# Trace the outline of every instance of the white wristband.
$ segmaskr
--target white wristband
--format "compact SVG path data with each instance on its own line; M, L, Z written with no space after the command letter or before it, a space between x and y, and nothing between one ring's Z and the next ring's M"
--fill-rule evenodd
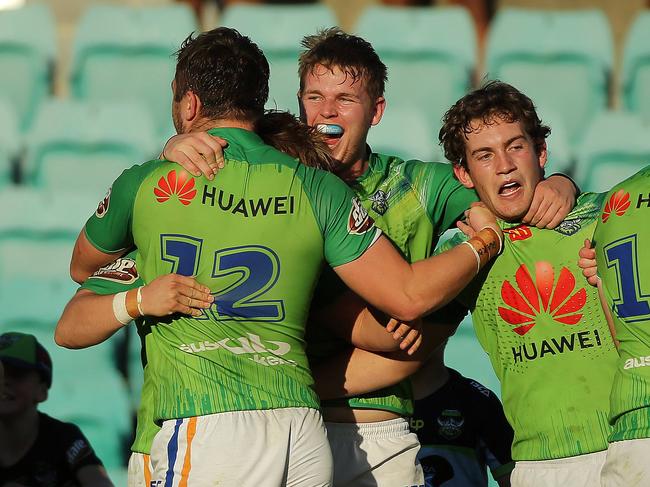
M465 244L469 246L473 252L476 258L477 265L477 269L476 274L478 274L480 270L480 257L477 251L472 245L469 241L463 241L462 244Z
M141 291L143 286L141 286L137 288L137 306L140 316L144 316L141 305L142 305L142 296Z
M129 314L126 307L126 298L127 292L125 291L116 294L113 299L113 312L115 317L121 324L126 325L132 321L133 319Z

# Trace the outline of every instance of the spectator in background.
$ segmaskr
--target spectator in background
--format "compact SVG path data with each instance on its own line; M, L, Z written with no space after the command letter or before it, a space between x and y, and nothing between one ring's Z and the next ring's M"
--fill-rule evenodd
M425 365L410 378L414 397L414 413L411 419L411 428L418 436L421 446L418 458L424 470L426 487L486 487L488 483L486 465L490 468L492 475L501 487L510 487L510 473L514 467L510 452L514 433L505 416L502 405L496 395L480 383L463 376L458 372L445 366L444 361L445 343L437 348Z
M38 404L46 400L52 381L52 364L49 354L33 335L14 332L0 334L0 361L4 369L3 387L0 396L0 487L112 487L112 483L87 440L77 426L59 421L38 411Z

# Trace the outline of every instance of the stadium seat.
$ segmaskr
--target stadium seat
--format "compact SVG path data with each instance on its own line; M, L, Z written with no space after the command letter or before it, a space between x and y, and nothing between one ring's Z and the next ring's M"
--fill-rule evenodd
M23 7L11 10L0 10L0 80L0 96L10 103L19 121L19 128L23 132L29 128L38 107L43 100L52 91L52 79L53 65L57 52L54 19L49 7L40 3L31 3Z
M567 132L562 118L551 110L545 109L538 109L538 115L544 124L551 128L551 132L547 139L547 149L548 153L547 162L545 169L546 176L558 172L568 174L572 174L574 163L574 158L572 149L569 143Z
M73 95L78 98L98 100L118 100L143 103L150 112L161 138L172 134L171 107L172 94L170 86L175 70L175 61L173 54L188 35L197 29L193 13L187 5L180 4L156 7L135 7L120 5L95 5L88 8L81 20L75 36L71 85Z
M425 115L414 107L409 105L397 106L387 105L385 113L380 123L370 129L368 136L368 143L374 152L397 156L406 160L411 159L418 159L426 161L445 161L442 151L437 142L437 132Z
M570 144L574 148L579 145L587 127L596 115L608 106L608 93L613 56L613 42L607 19L602 10L560 11L541 11L509 8L500 10L493 22L489 33L486 53L487 75L489 79L500 79L513 85L531 97L538 107L552 110L563 118Z
M26 171L34 185L54 191L93 193L97 202L101 199L112 182L123 170L133 165L156 157L162 143L158 143L148 114L139 106L125 102L62 100L49 100L43 105L27 143Z
M221 20L222 25L236 29L256 42L266 55L270 65L270 90L267 108L276 108L298 114L297 92L299 88L298 69L298 57L301 50L302 36L315 34L318 29L334 26L338 23L332 11L324 4L300 5L257 5L235 4L226 9Z
M650 126L644 125L642 120L639 116L624 112L603 112L589 128L578 154L575 173L576 181L583 191L604 192L650 163Z
M441 124L441 119L447 109L471 87L476 61L477 42L471 15L463 8L404 8L373 6L364 11L357 26L357 33L372 44L388 68L388 82L386 86L386 98L389 106L398 107L407 105L417 108L427 117L436 137Z
M623 51L622 88L622 97L625 107L629 110L639 114L646 122L650 122L650 11L642 11L638 15L628 33Z

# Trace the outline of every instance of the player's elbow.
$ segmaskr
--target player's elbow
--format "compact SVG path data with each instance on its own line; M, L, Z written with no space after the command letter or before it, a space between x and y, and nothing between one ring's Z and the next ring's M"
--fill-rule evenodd
M441 299L429 300L419 297L409 296L406 292L399 301L394 304L394 309L388 313L395 319L405 322L413 321L430 312L442 306L443 302Z
M69 336L61 330L60 326L61 325L57 324L57 328L55 329L54 338L55 343L63 348L74 349L81 348L76 346L73 342L69 340Z
M81 285L90 275L81 267L73 256L72 260L70 264L70 275L73 281Z

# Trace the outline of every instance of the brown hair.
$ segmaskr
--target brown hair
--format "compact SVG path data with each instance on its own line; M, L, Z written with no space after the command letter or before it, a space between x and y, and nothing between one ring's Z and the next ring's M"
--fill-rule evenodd
M467 94L453 105L445 114L443 118L443 125L439 132L439 142L443 146L445 157L454 164L458 164L467 168L465 153L467 135L473 131L472 122L477 119L487 125L495 123L497 119L509 122L521 122L524 130L532 139L538 155L542 149L545 140L551 132L550 127L544 125L536 112L535 107L531 99L509 84L495 80L474 91Z
M179 101L188 91L194 92L201 101L201 116L212 119L224 119L253 120L262 115L268 96L269 65L264 55L257 45L234 29L220 27L201 34L194 38L192 34L185 39L176 54L177 60L175 79L175 101Z
M383 96L387 77L387 68L382 62L370 43L359 37L345 33L338 26L319 31L316 35L304 36L301 43L305 50L300 54L299 63L300 91L304 89L304 78L320 64L329 69L339 68L355 82L359 80L365 80L368 94L374 100Z
M313 128L303 123L293 115L287 112L270 110L255 122L255 131L263 140L267 144L298 159L302 163L308 166L332 171L334 167L334 161L322 135Z

